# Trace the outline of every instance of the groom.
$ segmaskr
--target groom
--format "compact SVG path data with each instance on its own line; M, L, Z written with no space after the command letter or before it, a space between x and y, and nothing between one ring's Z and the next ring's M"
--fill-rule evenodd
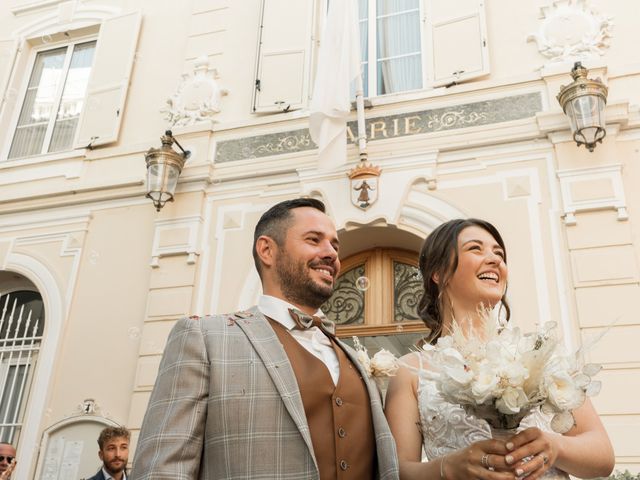
M331 296L340 267L337 232L321 201L308 198L280 202L260 217L254 233L253 255L264 292L257 306L245 312L179 320L170 334L142 428L132 469L132 480L191 479L319 479L398 479L395 445L384 417L379 394L350 349L333 337L333 326L318 308Z

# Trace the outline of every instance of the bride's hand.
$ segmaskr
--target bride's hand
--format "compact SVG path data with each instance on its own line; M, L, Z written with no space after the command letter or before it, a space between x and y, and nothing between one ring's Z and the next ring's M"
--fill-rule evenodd
M520 477L527 474L527 480L534 480L539 478L550 468L554 465L558 455L558 451L552 434L541 431L539 428L533 427L522 431L507 441L506 445L510 452L506 457L507 463L512 466L513 470Z
M459 450L442 458L441 471L443 479L450 480L466 480L470 479L493 480L512 480L515 478L512 466L506 463L505 456L510 452L506 449L504 441L495 440L485 440L474 443L468 447Z

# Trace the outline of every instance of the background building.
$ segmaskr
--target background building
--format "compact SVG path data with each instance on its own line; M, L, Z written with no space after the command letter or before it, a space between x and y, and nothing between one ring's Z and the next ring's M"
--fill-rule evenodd
M423 328L415 318L416 254L424 237L442 221L463 215L484 218L499 226L508 246L510 271L509 296L515 322L527 329L544 320L556 320L567 347L574 349L598 335L613 320L618 323L586 353L590 361L602 363L602 392L593 400L614 443L618 468L640 471L639 351L635 347L640 334L640 240L640 113L640 65L636 53L638 19L634 2L619 0L410 0L384 1L360 0L370 162L381 169L366 207L348 173L358 162L351 122L348 165L328 172L318 168L316 147L308 133L308 108L327 0L6 0L0 3L0 333L0 438L18 443L18 479L64 479L88 476L98 469L96 434L106 424L124 424L133 429L135 443L166 338L175 320L184 315L234 311L252 305L261 291L250 253L253 227L262 212L279 200L305 195L323 198L339 229L344 269L339 291L329 310L340 321L340 336L360 335L370 345L406 350ZM577 59L608 85L606 139L591 153L573 143L567 119L555 99ZM145 154L169 125L181 145L193 152L179 178L176 199L157 213L145 195Z

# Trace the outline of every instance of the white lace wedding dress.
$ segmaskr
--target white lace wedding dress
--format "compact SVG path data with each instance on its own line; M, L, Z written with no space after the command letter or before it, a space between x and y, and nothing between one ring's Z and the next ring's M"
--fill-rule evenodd
M418 402L423 439L424 449L427 458L435 458L452 453L475 442L492 438L493 434L490 425L483 419L466 412L462 406L445 401L438 391L433 381L419 374L418 391ZM537 408L522 420L518 431L534 426L546 431L551 431L549 424L550 418ZM570 477L564 472L551 467L542 477L546 480L566 480Z

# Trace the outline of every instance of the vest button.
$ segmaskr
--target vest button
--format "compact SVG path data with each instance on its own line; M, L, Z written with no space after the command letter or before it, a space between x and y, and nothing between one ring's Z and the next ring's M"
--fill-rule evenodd
M340 463L340 467L343 471L348 469L347 468L349 467L348 463L344 460L341 460Z
M342 401L341 397L337 397L335 400L335 402L338 406L342 406L343 404L343 399Z
M344 438L346 436L346 432L341 426L338 430L338 433L339 437Z

